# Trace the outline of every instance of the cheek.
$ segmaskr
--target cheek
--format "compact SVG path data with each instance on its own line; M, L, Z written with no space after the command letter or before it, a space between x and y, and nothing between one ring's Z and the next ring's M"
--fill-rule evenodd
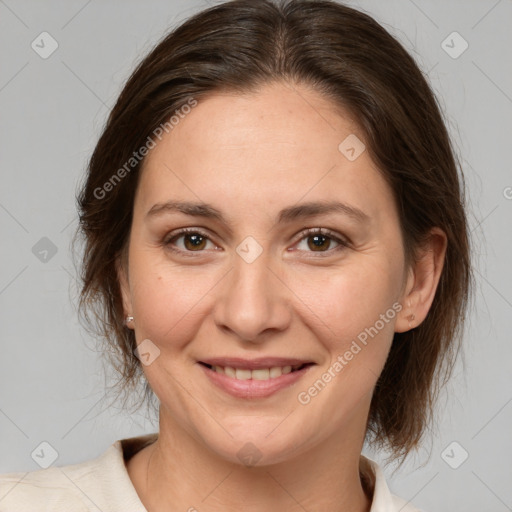
M171 268L168 262L161 263L145 254L135 255L131 261L132 295L133 310L136 321L138 338L143 339L148 338L161 347L169 343L169 348L178 348L181 339L183 344L191 338L199 326L199 315L201 315L202 301L211 290L215 283L214 278L203 272L200 276L198 271L186 271Z
M335 336L344 341L347 335L356 336L364 329L374 324L392 305L397 295L397 286L393 279L394 269L372 262L365 265L355 265L344 268L326 270L321 274L305 274L297 275L293 286L306 306L312 321L316 318L316 323L324 326L326 332L331 338Z

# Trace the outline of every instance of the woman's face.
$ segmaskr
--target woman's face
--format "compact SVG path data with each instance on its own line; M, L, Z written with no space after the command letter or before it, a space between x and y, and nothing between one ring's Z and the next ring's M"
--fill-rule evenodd
M133 315L137 344L141 344L145 375L161 403L160 428L179 428L224 458L238 462L252 451L266 463L279 462L341 436L362 443L372 392L389 352L406 277L399 221L391 190L360 143L363 137L355 123L335 112L331 103L305 87L274 84L248 95L217 94L201 101L148 153L135 199L127 278L120 272L126 314ZM186 203L188 209L174 206L170 203ZM301 364L307 364L302 370L288 371Z

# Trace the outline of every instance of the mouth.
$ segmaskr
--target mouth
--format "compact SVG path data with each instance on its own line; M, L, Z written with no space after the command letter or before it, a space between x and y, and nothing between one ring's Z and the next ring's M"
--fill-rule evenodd
M215 372L226 376L233 379L242 380L257 380L264 381L278 378L284 375L302 370L303 369L314 364L315 363L301 363L293 365L271 366L254 369L247 367L237 367L231 366L213 365L202 362L200 364Z
M264 398L292 385L302 378L315 363L304 360L281 358L264 358L256 360L246 360L235 358L217 358L197 362L209 380L216 386L234 397L248 399Z

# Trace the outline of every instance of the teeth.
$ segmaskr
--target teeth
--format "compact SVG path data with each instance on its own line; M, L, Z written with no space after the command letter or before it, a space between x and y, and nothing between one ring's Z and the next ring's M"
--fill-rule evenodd
M265 368L253 370L228 367L214 366L211 368L218 373L227 375L226 376L240 380L247 380L251 379L256 380L268 380L274 378L276 378L289 373L300 368L302 364L291 366Z
M270 378L273 378L278 377L282 375L282 371L281 367L271 367L269 373Z
M268 369L258 369L256 370L252 370L251 375L252 379L259 380L268 380L270 377L270 370Z
M225 375L232 378L236 378L236 374L235 370L231 367L225 367L224 370ZM222 367L215 366L217 367L214 367L215 371L219 371L217 369ZM223 372L219 372L217 373L221 373Z
M247 380L251 379L251 370L245 369L237 369L235 370L236 374L236 379L241 380Z

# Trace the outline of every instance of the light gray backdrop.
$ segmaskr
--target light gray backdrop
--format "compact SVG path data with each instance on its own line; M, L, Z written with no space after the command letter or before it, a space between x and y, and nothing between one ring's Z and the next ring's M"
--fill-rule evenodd
M137 60L169 29L210 3L205 0L100 1L96 0L50 1L0 0L0 125L1 129L0 244L0 472L35 470L58 455L54 465L74 464L99 455L115 440L158 430L155 421L142 413L132 416L107 405L102 368L94 340L80 329L73 303L76 287L69 247L77 222L74 200L75 190L110 108ZM373 15L411 51L437 91L465 169L471 199L470 222L474 239L477 284L476 299L465 340L466 368L460 363L439 407L439 433L395 475L390 466L385 470L392 491L430 512L499 512L512 510L512 389L510 319L512 315L512 272L510 268L512 204L511 142L512 80L510 49L512 45L512 0L387 0L363 0L350 3ZM46 460L38 460L42 441L52 446L42 445ZM381 462L384 455L365 452Z

